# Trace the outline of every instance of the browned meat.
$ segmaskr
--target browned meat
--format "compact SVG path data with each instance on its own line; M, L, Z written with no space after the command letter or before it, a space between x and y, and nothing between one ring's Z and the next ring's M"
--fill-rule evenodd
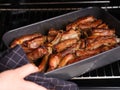
M43 58L39 66L38 67L40 72L45 72L47 70L47 66L49 61L49 57L51 53L52 55L52 48L50 47L48 47L48 52Z
M76 56L80 57L81 56L89 56L97 54L101 52L101 49L86 50L82 49L83 50L77 50L76 52Z
M92 50L100 47L104 45L108 46L112 45L117 44L117 38L115 37L97 37L97 39L96 37L92 43L87 43L86 48L86 50Z
M47 54L43 57L42 61L38 67L40 72L45 72L47 67L49 58L49 54Z
M62 34L61 41L63 41L69 39L75 38L79 40L80 36L80 32L78 32L74 30L70 29L72 30L67 31Z
M56 37L54 36L49 36L51 35L47 36L47 41L49 42L54 41L52 40Z
M56 30L53 28L51 28L48 32L48 38L47 36L48 42L49 42L53 41L58 34L59 32L60 34L60 30Z
M50 58L49 59L49 67L47 71L50 71L56 69L60 62L62 57L61 58L61 54L57 53L58 54L51 54Z
M29 48L33 49L37 48L42 45L46 42L46 36L38 36L40 37L36 37L30 40L25 41L23 44L25 46Z
M61 30L57 30L53 28L51 28L48 33L48 36L56 36L60 31Z
M84 24L88 22L92 22L95 21L95 17L91 16L85 16L85 17L78 19L74 22L66 26L66 30L70 30L71 29L75 30L79 27L76 27L80 24Z
M115 36L115 30L111 29L93 29L92 31L92 35L101 36Z
M28 60L33 61L38 59L42 57L46 54L48 53L46 52L48 52L46 48L41 46L41 47L38 48L29 53L27 53Z
M98 19L99 20L95 20L95 21L82 24L79 24L78 27L79 28L82 30L88 29L95 28L102 23L102 20Z
M98 36L90 36L87 38L83 40L85 41L83 41L85 45L84 44L85 48L87 43L88 44L92 43L96 41L96 38L100 37Z
M33 34L25 35L18 38L13 41L10 46L12 48L18 44L21 44L26 41L32 39L36 37L41 36L41 34L39 33L35 33Z
M80 48L80 46L81 42L78 42L74 44L70 47L69 47L61 52L62 57L63 57L70 53L76 53L74 52Z
M49 43L48 42L48 46L52 46L58 44L61 38L61 33L58 33L53 40Z
M60 68L66 65L67 65L67 63L71 60L75 58L76 57L72 54L68 54L64 57L63 58L60 63L59 62L58 68Z
M54 46L56 47L54 47L57 52L60 52L71 46L78 41L76 40L78 39L68 39L66 40L65 40L61 42L56 45Z
M115 45L111 46L103 46L93 50L80 50L76 51L77 58L76 56L76 58L69 61L68 64L71 64L76 62L90 57L94 55L96 55L100 53L108 50L113 48L114 46Z
M102 20L100 19L93 21L90 26L91 28L95 28L101 24L102 24Z
M80 44L79 50L80 49L85 49L86 47L86 43L85 39L81 39Z
M104 23L100 25L96 28L108 29L109 28L107 24L105 23Z

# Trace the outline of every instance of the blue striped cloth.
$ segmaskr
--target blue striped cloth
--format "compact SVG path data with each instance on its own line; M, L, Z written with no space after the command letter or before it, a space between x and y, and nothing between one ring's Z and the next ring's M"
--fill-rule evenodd
M16 48L5 50L7 51L4 51L0 57L0 72L11 69L14 69L21 66L26 64L30 62L28 61L26 55L21 47L22 46L17 45L19 46L14 47ZM36 83L45 87L49 90L79 90L78 86L74 83L69 81L62 80L57 78L47 77L43 75L45 74L41 73L36 73L32 74L26 77L25 80L31 81Z

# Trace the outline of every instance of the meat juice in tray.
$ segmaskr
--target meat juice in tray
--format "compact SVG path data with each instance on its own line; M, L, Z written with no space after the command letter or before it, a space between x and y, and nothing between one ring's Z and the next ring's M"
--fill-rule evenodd
M45 75L65 79L69 79L75 76L77 76L94 69L105 65L115 61L119 59L118 53L119 51L119 47L118 45L120 41L118 37L119 36L117 31L116 30L120 27L112 25L112 23L115 23L119 25L119 22L113 17L103 10L99 8L94 7L92 8L88 8L70 13L50 19L40 22L24 27L20 28L16 30L13 30L7 33L3 36L3 40L7 45L8 46L13 47L17 44L20 44L24 50L29 60L33 62L34 61L38 60L40 57L41 61L38 66L41 72L45 72ZM11 42L5 42L5 38L6 34L15 34L16 31L21 31L19 30L23 30L22 34L17 35L20 37L12 37ZM111 24L109 21L111 21L110 20L108 19L113 19ZM64 18L68 19L65 22ZM46 25L47 29L45 29L45 27ZM32 30L33 27L35 31ZM114 52L114 57L113 55Z

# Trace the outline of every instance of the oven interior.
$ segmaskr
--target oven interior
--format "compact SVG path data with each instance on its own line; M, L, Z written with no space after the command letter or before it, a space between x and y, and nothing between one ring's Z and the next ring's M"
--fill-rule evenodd
M2 35L6 32L13 29L23 26L40 21L50 18L60 15L77 10L87 7L99 7L103 9L104 9L115 17L119 20L120 20L120 1L118 0L68 0L62 0L56 1L58 0L52 0L52 2L49 0L18 0L20 1L11 0L3 1L5 0L0 0L0 27L1 31L0 36L1 41L0 44L0 50L1 52L7 49L2 41ZM119 87L120 85L120 62L118 59L118 61L103 67L97 69L90 72L84 74L78 77L75 77L70 80L78 84L81 89L82 90L101 90L99 89L111 90L120 89Z

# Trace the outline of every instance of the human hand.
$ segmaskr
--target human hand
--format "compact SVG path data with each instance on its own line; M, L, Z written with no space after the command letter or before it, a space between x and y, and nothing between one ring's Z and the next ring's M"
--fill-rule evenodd
M26 64L28 65L25 65L16 69L4 71L5 72L0 73L0 90L47 90L47 89L41 86L29 81L24 80L24 78L30 74L38 71L38 68L31 64Z

